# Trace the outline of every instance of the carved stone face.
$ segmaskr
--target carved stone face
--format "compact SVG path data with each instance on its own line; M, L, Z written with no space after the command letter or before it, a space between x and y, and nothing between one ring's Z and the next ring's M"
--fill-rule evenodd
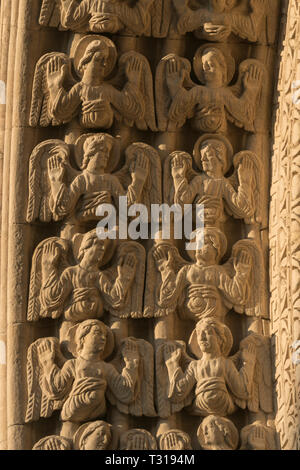
M220 354L220 348L219 344L218 337L213 326L209 325L207 325L203 328L201 328L197 329L197 337L198 343L200 348L203 353L210 353L218 355Z
M101 327L97 325L93 325L90 329L88 333L84 336L82 343L83 343L82 352L85 353L98 353L103 351L105 347L106 343L106 331L101 329Z
M224 71L219 58L217 54L214 50L208 50L203 54L202 58L202 62L205 84L215 87L220 87L224 85Z
M205 443L208 446L222 446L223 443L224 445L224 436L222 431L218 425L216 424L214 420L208 420L204 426L203 427L203 432Z
M224 162L226 158L226 149L224 145L220 141L211 139L204 142L201 147L201 159L203 171L207 173L212 173L212 174L221 172L223 173L224 166Z
M104 240L101 240L97 238L95 238L94 237L92 245L85 249L84 256L84 264L88 266L89 265L94 265L96 261L96 263L100 263L105 253L105 245Z
M195 258L197 263L202 264L210 265L217 264L217 261L218 253L216 249L213 245L211 238L207 235L204 235L204 242L202 247L197 249L196 252Z
M107 166L110 156L112 149L112 143L107 139L103 138L99 139L92 138L88 139L84 147L84 158L83 167L91 169L95 172L99 171L100 172L105 170Z
M83 450L103 450L107 449L108 443L109 445L110 435L109 430L103 425L102 425L95 428L84 440L83 446Z

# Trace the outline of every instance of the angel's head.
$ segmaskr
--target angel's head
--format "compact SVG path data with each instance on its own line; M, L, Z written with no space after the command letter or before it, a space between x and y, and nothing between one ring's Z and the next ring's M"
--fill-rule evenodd
M74 439L76 441L78 440L76 447L81 450L106 450L111 443L112 437L111 425L104 421L99 420L88 424L81 426L77 432Z
M203 171L209 175L207 176L223 176L227 167L227 149L224 142L217 139L208 139L202 143L200 150L201 160Z
M214 88L218 88L226 85L227 81L227 75L228 75L226 59L220 49L212 47L206 47L202 52L202 62L201 66L204 80L206 86ZM197 65L194 61L194 69ZM195 70L196 74L198 75L197 71Z
M80 247L78 255L78 259L81 266L89 268L100 265L105 253L106 245L106 241L98 238L96 230L91 231L86 233L83 237Z
M188 434L180 430L176 429L171 430L167 431L160 436L159 442L161 450L192 450L190 438Z
M238 437L238 432L235 426L229 419L221 417L214 415L205 417L198 429L197 434L199 442L202 448L206 450L234 450L237 448L239 436Z
M194 255L196 263L199 265L209 266L218 264L224 255L226 251L227 247L227 241L225 236L222 231L221 231L215 227L207 227L199 234L203 236L197 240L197 245L196 250Z
M89 43L79 63L78 68L79 71L82 75L88 70L92 72L99 78L103 78L104 79L107 75L107 71L110 66L109 63L110 51L107 42L104 40L97 39Z
M80 323L76 330L75 339L77 355L87 358L100 354L104 352L106 346L107 334L107 328L104 323L98 320L87 320L81 323Z
M152 435L147 431L143 429L131 429L122 435L120 441L120 450L153 450L157 449L156 441Z
M85 141L83 147L84 156L82 164L82 169L87 169L95 173L101 174L105 172L114 144L114 138L108 134L102 133L100 134L94 134L88 137Z
M199 349L199 355L204 354L209 354L216 357L228 355L232 346L232 336L230 331L228 327L222 323L217 320L209 319L203 319L198 322L195 329L197 341L197 345Z

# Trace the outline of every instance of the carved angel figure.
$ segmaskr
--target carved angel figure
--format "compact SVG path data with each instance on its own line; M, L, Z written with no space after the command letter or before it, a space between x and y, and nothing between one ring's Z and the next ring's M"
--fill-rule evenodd
M29 179L29 195L27 213L27 221L30 223L36 220L47 222L65 219L74 225L78 222L86 222L92 220L99 220L97 213L98 206L105 203L112 203L118 209L120 196L127 196L128 205L139 203L145 204L149 211L151 203L161 203L161 168L159 156L153 147L141 142L131 144L125 151L125 165L119 171L112 173L120 158L120 153L117 139L105 133L85 134L79 137L75 144L75 160L80 171L72 167L70 163L70 147L61 140L49 140L41 143L34 149L30 158Z
M190 436L186 433L180 430L176 429L172 429L165 432L160 436L159 441L159 446L160 450L192 450L191 441Z
M275 429L268 426L260 421L256 421L249 425L244 427L241 431L241 445L240 450L276 450Z
M173 131L182 127L188 119L192 120L192 126L196 131L214 133L227 133L227 121L231 122L237 126L251 132L255 132L255 119L261 93L264 74L264 67L262 63L254 59L248 59L242 62L239 67L239 76L235 85L228 86L232 80L235 70L235 62L232 56L220 46L205 44L196 51L193 61L194 72L201 85L195 83L190 79L191 65L188 59L180 57L175 54L169 54L162 59L157 67L156 80L156 105L159 129Z
M210 41L222 42L226 40L231 33L249 41L254 42L258 41L262 29L266 20L266 16L270 7L268 0L247 0L248 7L248 11L244 12L234 8L237 4L237 0L211 0L205 1L205 5L199 5L198 8L189 8L190 0L173 0L173 4L176 10L178 18L177 29L180 34L184 34L188 32L193 32L198 38Z
M153 375L149 369L153 368L153 355L152 346L145 341L134 338L127 338L122 342L120 352L121 360L115 365L104 360L111 355L114 348L114 337L112 331L99 320L87 320L69 329L69 342L68 347L74 358L67 360L61 354L58 341L55 337L38 339L29 347L27 364L28 392L28 401L26 417L26 422L36 421L41 417L50 417L55 409L61 409L61 419L64 423L61 434L66 437L72 437L81 423L105 416L107 398L127 413L150 416L155 415L152 399Z
M267 413L272 412L271 391L271 370L264 365L264 360L269 364L269 352L265 348L265 338L259 335L250 335L241 341L238 353L231 358L227 358L232 347L233 339L229 328L217 320L205 319L198 322L190 337L189 344L190 349L198 360L193 360L186 355L185 348L185 343L177 341L163 343L157 356L158 364L158 387L165 383L164 398L170 402L165 404L161 399L161 408L158 412L164 415L177 411L192 403L189 410L193 414L204 416L211 415L226 416L231 414L239 407L243 409L247 406L250 411L257 412L261 409ZM165 366L168 374L168 379L165 379L164 374Z
M99 33L115 33L119 31L126 32L136 35L142 35L150 22L149 8L150 8L154 0L137 0L133 6L128 0L42 0L39 22L42 25L62 28L80 32L85 32L89 31Z
M136 125L141 130L156 129L154 110L152 74L149 63L144 56L134 51L126 52L119 58L118 71L113 79L109 79L115 67L117 58L117 51L113 42L105 36L91 35L82 37L77 46L72 60L66 54L55 52L49 53L41 57L36 66L33 87L30 118L30 125L34 127L39 125L43 127L51 125L59 125L69 122L78 115L82 127L109 129L115 120L121 121L130 126ZM74 79L71 71L72 63L79 79Z
M72 450L72 442L68 439L67 439L62 436L54 435L50 435L39 440L34 446L32 450L53 451L57 451Z
M122 434L120 438L120 450L157 450L157 446L155 438L151 434L151 433L144 429L130 429L130 430Z
M211 415L204 418L201 424L198 429L197 434L198 440L200 444L202 449L209 450L236 450L238 445L239 437L238 431L233 423L229 419L215 415Z
M184 319L199 320L205 318L213 318L223 321L229 309L234 308L237 313L245 313L252 316L261 316L262 280L264 275L262 255L260 249L253 240L240 240L233 246L230 259L222 265L220 263L227 249L227 241L225 235L218 228L206 227L203 231L203 243L196 244L196 249L187 251L193 262L189 263L181 257L176 247L167 241L159 241L149 253L148 258L146 293L146 308L143 316L161 316L171 314L177 309L179 315Z
M142 315L142 298L145 263L145 257L144 248L136 242L120 242L118 248L113 240L100 240L95 230L84 234L76 234L71 242L57 237L46 239L39 244L34 253L32 264L27 317L29 321L36 321L42 318L50 318L55 319L63 316L63 319L73 323L91 318L98 318L102 316L104 308L112 314L122 318L131 316L138 317ZM110 262L111 266L104 270L100 268Z
M260 200L259 195L261 168L260 162L254 153L249 151L238 152L233 159L233 149L228 139L221 135L204 134L197 141L194 147L193 157L197 167L201 170L200 174L194 171L192 165L193 161L191 156L186 152L178 151L173 152L165 161L165 201L171 204L176 203L181 205L188 204L204 204L204 225L222 228L222 223L226 221L227 214L232 215L236 218L242 218L248 224L260 222ZM224 176L233 164L235 171L229 179Z

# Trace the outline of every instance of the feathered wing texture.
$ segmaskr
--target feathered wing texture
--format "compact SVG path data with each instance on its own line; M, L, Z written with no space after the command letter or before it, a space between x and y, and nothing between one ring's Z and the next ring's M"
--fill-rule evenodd
M251 391L249 399L247 401L247 406L249 411L257 413L260 409L266 413L272 413L273 409L272 392L272 369L270 347L270 338L254 333L252 333L244 339L240 344L240 348L245 348L250 342L255 346L256 352L256 359L253 380L251 386Z
M62 141L53 139L45 141L35 147L30 157L29 166L29 191L26 221L30 223L39 220L43 222L49 222L53 220L58 220L52 212L51 209L51 202L52 198L51 193L51 187L48 174L47 165L48 161L53 155L57 155L61 160L66 170L66 182L68 186L78 173L76 170L71 167L69 160L70 151L69 146Z
M174 182L172 177L171 168L171 162L173 157L171 153L165 160L164 165L164 202L170 205L174 204L175 191ZM188 159L186 158L187 168L186 178L189 184L192 181L194 177L198 176L197 172L193 170L192 165L192 156Z
M108 390L107 393L108 398L112 405L117 406L119 411L125 414L130 414L134 416L144 416L153 417L157 415L154 405L154 357L153 348L151 344L144 340L130 337L122 341L121 347L124 342L129 340L137 343L140 357L138 376L139 377L134 400L129 404L122 403L113 393ZM120 351L119 352L116 358L112 363L117 369L120 374L125 364Z
M69 246L67 242L57 237L52 237L41 242L36 248L33 255L31 270L29 292L28 300L27 321L37 321L41 318L45 318L49 316L48 310L43 308L41 301L42 277L42 273L43 265L42 267L43 252L46 244L51 243L55 243L60 249L60 260L59 267L61 273L68 265L66 259L66 253ZM56 317L60 316L60 312L55 312L51 311L52 316Z
M254 240L246 239L236 242L232 249L231 258L222 266L232 278L235 274L234 265L234 259L238 259L240 253L245 251L250 255L252 267L251 267L249 287L246 292L246 297L244 305L238 304L231 304L227 303L229 308L234 308L239 313L246 313L246 315L251 316L268 318L266 301L267 297L265 287L265 273L263 256L261 248L258 245Z
M191 69L191 65L188 59L180 57L175 54L169 54L160 60L156 70L155 85L156 108L158 127L158 131L175 130L183 125L186 118L184 117L182 121L178 123L170 122L169 117L169 110L172 103L172 98L167 83L167 65L170 60L175 60L179 71L180 70L186 75L182 86L186 89L192 88L197 85L190 79Z
M243 82L244 75L254 66L259 69L261 73L263 78L261 83L262 85L260 91L257 95L256 100L249 100L248 107L248 119L244 119L243 122L238 119L229 111L228 107L226 107L226 113L227 119L239 128L243 128L247 131L252 132L256 132L256 115L259 108L263 101L264 90L265 86L262 84L267 83L266 77L267 76L265 67L263 63L258 60L254 59L246 59L239 65L238 74L238 78L236 84L228 88L228 92L234 95L239 98L241 97L245 89Z
M168 397L168 392L170 385L169 377L164 358L164 348L167 342L168 341L162 341L157 347L155 353L156 375L156 405L157 413L160 418L167 418L177 412L181 411L185 407L191 404L193 397L193 391L180 403L172 403ZM183 370L186 370L189 364L193 359L189 357L186 351L185 343L181 341L174 341L179 348L182 349L182 353L180 366Z
M145 288L144 310L143 317L148 318L167 316L175 312L178 303L177 299L169 302L167 306L160 306L158 300L162 283L161 275L157 268L153 254L157 248L155 245L149 252L147 258L147 266ZM176 274L182 267L190 264L180 256L177 248L166 241L163 245L167 247L171 251L174 261L174 268Z
M61 65L66 65L68 72L65 81L70 85L76 83L72 76L71 69L71 59L64 53L53 52L43 55L36 64L33 83L30 116L29 122L30 126L35 127L37 126L46 127L50 125L56 126L64 123L59 121L52 117L50 110L50 95L47 80L47 67L50 60L55 58L59 59ZM66 116L65 122L73 116Z
M128 82L128 77L126 71L126 64L131 61L135 61L138 59L141 69L141 79L138 85L139 94L143 100L143 116L134 122L138 129L143 130L149 130L155 131L157 130L155 114L154 102L153 79L151 68L149 63L145 56L135 51L130 51L122 54L119 59L118 68L118 72L111 83L119 84L125 81ZM124 119L129 125L133 125L127 119L125 115Z
M40 12L39 23L39 24L43 26L58 27L61 29L61 17L60 4L61 0L42 0L42 4Z
M47 418L51 416L54 411L61 408L64 402L65 398L58 400L50 398L44 390L43 383L43 369L40 363L38 353L38 348L44 341L51 341L56 353L55 361L59 367L63 366L65 359L61 353L58 339L53 337L50 338L43 338L39 339L33 343L31 345L28 349L27 358L27 377L28 397L25 421L26 423L36 421L38 421L40 417Z
M112 283L114 283L117 277L117 267L119 260L129 254L134 255L137 261L136 264L136 270L134 278L125 299L119 299L126 302L119 308L115 308L105 301L105 307L113 316L120 318L143 318L143 298L145 275L145 260L146 256L144 247L137 242L129 241L121 241L120 244L112 261L112 266L104 271L105 275L109 278Z

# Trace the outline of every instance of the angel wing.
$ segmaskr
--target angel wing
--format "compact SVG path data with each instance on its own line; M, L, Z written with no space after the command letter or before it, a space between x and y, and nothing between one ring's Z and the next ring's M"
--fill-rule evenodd
M46 127L50 125L56 126L62 124L63 122L59 121L52 116L50 109L50 95L47 80L47 69L49 61L53 59L58 59L61 68L64 64L67 68L67 72L64 81L64 86L69 87L76 83L72 75L71 68L71 59L64 53L53 52L44 55L40 58L36 65L33 84L31 106L29 122L30 126L35 127L39 125L42 127ZM73 116L66 116L64 122L70 120Z
M170 54L161 59L156 70L155 85L156 107L158 126L159 131L164 131L168 130L173 131L183 126L186 120L186 115L174 122L169 119L169 110L172 103L172 99L167 82L169 62L174 60L177 65L177 73L185 76L183 83L183 87L186 89L190 89L197 85L190 79L191 69L191 65L188 59L180 57L175 54Z
M61 30L61 15L60 6L61 0L42 0L42 4L40 12L39 20L39 24L43 26L55 27L59 27Z
M181 403L173 403L168 399L169 379L168 372L166 367L163 350L167 342L162 340L161 343L157 346L155 354L156 374L156 403L157 413L160 418L167 418L177 412L181 411L185 407L191 404L194 395L191 392ZM181 360L180 366L183 370L187 370L188 364L194 360L186 354L186 346L184 342L176 340L174 342L178 348L182 349Z
M243 84L245 75L254 70L261 76L258 80L260 88L255 100L251 96L247 103L244 103L244 120L237 118L237 114L234 110L236 105L230 103L231 101L229 96L226 108L226 115L228 120L238 127L243 128L247 131L252 132L258 131L257 126L257 111L263 104L265 94L265 90L268 85L266 77L267 77L266 69L263 63L255 59L245 59L239 66L238 77L236 84L228 88L229 94L230 92L234 95L239 98L241 97L245 89L244 84ZM231 106L233 110L229 110Z
M256 352L256 359L253 380L251 386L252 389L248 400L247 401L247 406L250 412L258 413L260 409L266 413L272 413L273 409L272 394L272 368L270 348L270 338L254 333L252 333L240 342L240 349L245 348L250 342L254 345Z
M58 248L60 252L59 268L59 272L62 272L67 266L68 268L67 256L69 245L67 241L57 237L53 237L42 241L37 247L34 252L32 262L29 291L27 317L27 321L37 321L41 318L48 318L46 317L56 318L62 315L63 307L56 309L50 309L43 305L41 295L42 285L43 255L46 245L50 244L55 244Z
M164 202L170 205L174 204L175 200L175 189L171 171L171 163L174 157L173 152L165 159L164 166ZM187 171L185 176L189 184L198 174L197 172L193 170L192 165L192 157L185 152L180 153L185 160L187 167Z
M136 159L136 155L141 153L148 159L149 165L149 173L143 188L142 197L142 203L147 207L149 216L150 216L151 204L161 204L162 200L162 192L161 183L162 179L161 160L156 150L149 145L142 142L135 142L127 148L125 152L126 159L125 164L122 169L115 173L123 187L127 189L132 182L130 166Z
M148 318L166 316L175 312L178 303L178 299L171 296L170 299L165 300L163 307L160 301L161 293L161 289L163 286L161 275L157 268L154 256L159 246L168 251L173 260L173 264L174 272L177 273L184 266L190 265L189 263L182 258L179 253L177 248L167 241L161 241L149 251L147 259L146 286L145 291L144 312L143 317Z
M231 256L227 263L222 266L232 278L235 276L234 263L239 259L243 252L247 252L251 260L251 267L249 280L245 287L245 298L240 302L234 303L233 298L229 299L227 296L224 300L228 308L234 308L237 313L244 313L249 316L262 317L267 318L267 308L266 303L267 295L265 287L265 272L262 250L254 240L246 239L238 241L233 247Z
M253 152L245 150L247 151L242 151L236 154L233 159L234 171L233 175L229 179L236 191L238 190L239 182L238 171L239 167L242 167L244 173L249 173L249 166L247 163L250 159L253 169L251 173L251 190L248 196L248 200L249 204L253 209L253 213L243 218L246 224L261 223L262 219L262 211L261 202L260 191L262 187L262 165L256 154ZM226 210L229 214L234 216L233 212L225 201Z
M38 347L47 340L51 342L55 350L55 362L61 368L66 360L61 353L58 339L53 337L48 338L42 338L32 343L28 349L27 358L27 377L28 397L25 421L26 423L36 421L38 421L40 417L47 418L51 416L54 411L60 409L64 403L65 397L58 399L50 398L45 392L43 386L43 370L40 363L38 353Z
M145 416L152 417L157 416L154 405L154 396L153 392L154 388L154 354L152 345L143 339L138 339L131 337L124 339L121 344L121 348L125 341L133 341L137 343L140 357L139 368L139 384L136 391L135 400L130 404L124 404L110 391L107 392L108 398L112 405L116 406L120 412L137 416ZM124 362L120 350L117 357L113 362L113 364L120 372L124 366Z
M123 304L118 308L112 306L105 300L105 308L113 315L119 318L143 318L143 298L145 274L145 250L143 246L136 242L130 241L121 241L112 260L112 266L104 271L105 274L113 284L115 282L117 275L117 268L119 260L129 254L133 254L137 261L135 275L133 281L125 299L121 299Z
M44 222L56 221L60 219L51 211L53 204L51 192L51 188L47 168L48 159L55 155L59 156L66 170L66 184L69 185L79 172L72 168L69 161L70 151L69 146L62 141L53 139L42 142L35 147L30 157L29 164L29 191L27 211L27 215L26 219L29 224L37 220Z

